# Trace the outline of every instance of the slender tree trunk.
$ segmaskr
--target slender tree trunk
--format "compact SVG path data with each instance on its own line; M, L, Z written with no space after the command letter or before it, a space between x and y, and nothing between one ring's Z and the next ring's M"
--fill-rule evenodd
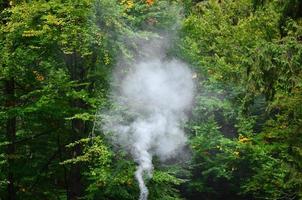
M82 185L83 179L82 181L81 167L80 163L75 163L77 164L72 165L70 169L70 172L68 184L68 199L71 200L78 200L83 194L83 183ZM83 136L85 124L84 124L83 120L79 120L75 119L72 122L72 128L74 132L73 134L74 141L81 139L81 134L83 138ZM82 149L81 145L76 145L72 151L72 157L76 157L82 154Z
M61 143L60 139L60 135L58 132L57 137L57 143L59 151L59 156L60 162L61 162L65 161L63 159L63 155ZM69 191L68 183L67 170L65 165L62 165L64 172L64 182L66 191Z
M84 188L83 183L81 171L81 163L77 163L72 165L70 169L69 175L68 186L68 191L67 196L68 200L76 200L80 199L83 195ZM81 64L80 59L75 52L68 58L67 63L69 66L70 73L72 80L73 80L79 83L83 82L84 76L84 69ZM72 119L72 127L73 133L72 138L72 142L79 140L85 136L86 125L84 121L80 119ZM85 109L86 107L83 101L79 99L75 99L74 102L71 102L71 106L76 109ZM80 144L75 146L71 153L71 157L74 158L82 154L82 147ZM77 88L80 89L82 88Z
M6 123L6 137L9 143L7 149L7 155L8 171L7 180L8 184L7 189L7 199L10 200L15 200L16 198L16 192L14 180L15 179L14 170L14 156L16 149L15 143L16 137L16 118L14 115L13 117L9 116ZM14 107L15 105L15 85L13 77L9 80L5 81L5 87L6 103L6 107L9 109Z

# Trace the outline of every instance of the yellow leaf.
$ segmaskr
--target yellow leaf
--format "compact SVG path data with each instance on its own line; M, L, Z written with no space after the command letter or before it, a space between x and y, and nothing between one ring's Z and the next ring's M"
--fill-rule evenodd
M126 3L126 7L127 9L131 9L134 5L133 1L132 0L128 0Z
M241 135L240 134L238 142L239 141L241 143L245 143L250 141L250 139Z

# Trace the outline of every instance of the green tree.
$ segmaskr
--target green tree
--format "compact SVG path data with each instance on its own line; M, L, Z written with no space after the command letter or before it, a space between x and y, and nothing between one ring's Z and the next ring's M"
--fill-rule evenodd
M219 199L227 197L233 199L253 199L257 198L278 199L301 199L301 183L297 177L301 177L301 164L299 154L301 141L299 136L300 132L300 113L301 107L296 104L301 98L300 94L301 72L300 68L301 58L301 17L295 12L289 15L289 10L293 11L299 8L300 3L296 1L274 2L242 0L238 1L202 1L193 7L193 13L184 20L179 55L194 65L200 82L200 90L191 124L193 157L191 185L189 187L197 197L203 196L209 199Z

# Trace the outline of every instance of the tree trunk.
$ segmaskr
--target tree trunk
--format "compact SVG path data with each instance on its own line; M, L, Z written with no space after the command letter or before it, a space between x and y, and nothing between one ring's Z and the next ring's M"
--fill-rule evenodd
M14 170L14 156L16 149L15 143L16 137L16 117L14 116L9 116L6 123L6 136L7 140L9 143L7 149L7 162L8 166L7 183L8 181L7 192L8 192L7 197L8 200L15 200L16 198L16 191L14 183L14 177L15 179ZM6 104L6 108L9 109L14 107L15 105L15 85L13 77L9 80L5 81L5 86Z
M84 189L81 171L81 163L76 163L71 166L69 174L68 185L67 200L76 200L80 199L83 195ZM75 50L73 51L75 52L66 59L67 65L69 69L72 80L81 83L83 82L85 69L81 64L81 60L77 54ZM84 121L80 119L72 119L72 129L73 133L72 138L72 142L79 140L85 136L86 129L86 125ZM80 99L75 99L74 102L71 102L71 106L76 109L85 109L86 107L85 103ZM72 158L76 158L77 156L81 155L82 151L82 146L79 144L72 149L71 156ZM82 89L79 86L78 90Z
M81 167L80 163L76 163L71 166L70 171L68 185L68 200L78 200L83 194L83 187L82 180ZM83 135L85 127L85 123L81 120L74 119L72 122L72 128L74 132L73 139L74 137L73 141L75 141L81 139L81 135ZM76 145L72 151L72 157L75 158L80 155L81 155L82 151L82 149L81 145Z

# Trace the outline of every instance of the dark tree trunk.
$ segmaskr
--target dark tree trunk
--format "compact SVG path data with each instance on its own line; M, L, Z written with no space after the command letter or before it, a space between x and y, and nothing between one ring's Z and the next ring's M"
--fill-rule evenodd
M81 165L79 163L73 164L70 169L70 171L68 183L68 199L71 200L78 200L83 194L83 186L82 182L83 182L82 178L81 169ZM83 136L84 131L85 127L83 120L76 120L76 119L72 121L72 128L74 132L73 134L74 139L73 140L75 141L81 139L81 135ZM74 158L82 154L82 149L81 145L76 145L72 151L72 157Z
M83 195L84 189L81 171L81 163L77 163L72 165L69 172L68 185L68 189L67 196L68 200L76 200L80 199ZM85 74L85 70L82 65L81 60L75 50L74 53L66 58L66 62L69 69L72 80L82 84ZM72 142L79 140L85 136L86 129L86 125L84 121L80 119L73 119L72 122L72 128L71 126L73 132L72 137ZM79 110L86 109L86 104L80 99L75 99L74 102L71 102L71 105L74 109ZM82 146L79 144L74 147L71 152L71 157L74 158L82 154ZM83 88L79 87L76 89L79 90Z
M6 122L6 137L9 143L7 149L7 162L8 166L7 183L8 181L7 190L7 199L10 200L15 200L16 198L16 191L14 183L15 174L14 173L14 156L16 149L15 143L16 137L16 117L14 116L9 116ZM14 80L12 77L12 79L5 81L5 86L6 104L6 108L9 109L13 108L15 105L15 87Z

